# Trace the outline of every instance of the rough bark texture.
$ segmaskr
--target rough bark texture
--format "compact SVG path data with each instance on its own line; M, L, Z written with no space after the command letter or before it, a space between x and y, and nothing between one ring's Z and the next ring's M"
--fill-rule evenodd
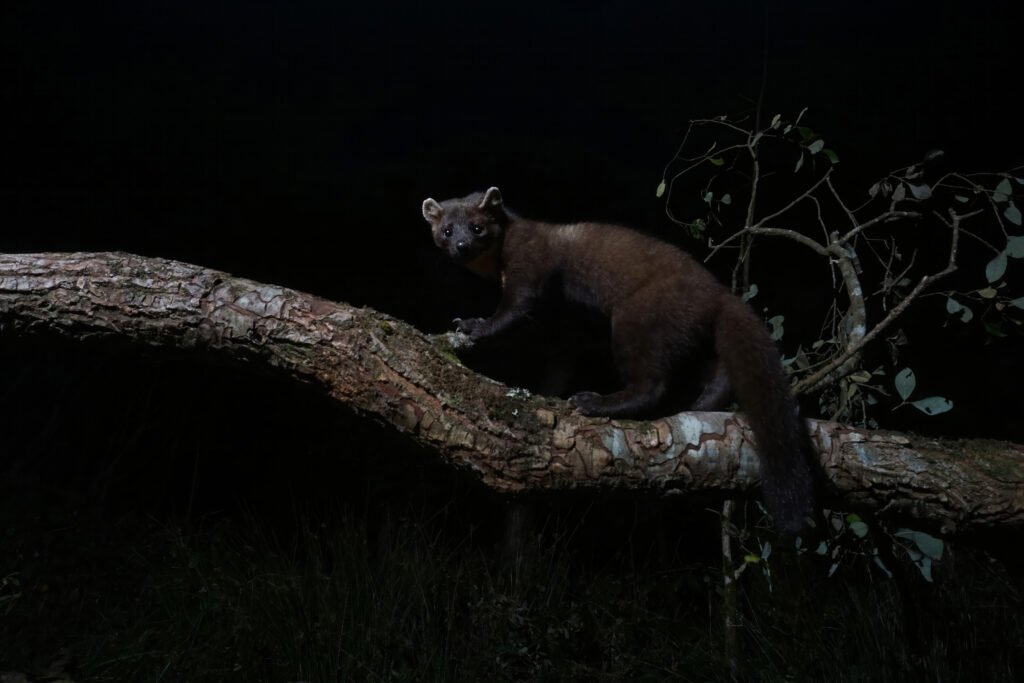
M683 413L652 421L591 419L572 412L564 401L527 395L476 374L461 365L454 354L462 337L452 335L426 336L410 326L375 311L334 303L279 286L258 283L190 264L118 253L0 255L0 334L46 333L78 338L114 336L153 346L208 350L239 362L264 364L318 388L363 417L389 426L432 450L452 466L472 469L485 485L504 492L587 487L645 489L663 492L743 492L758 485L758 467L750 433L741 417L730 413ZM830 494L841 505L914 521L947 533L996 528L1024 528L1024 446L994 441L941 442L933 439L855 429L829 422L809 421Z

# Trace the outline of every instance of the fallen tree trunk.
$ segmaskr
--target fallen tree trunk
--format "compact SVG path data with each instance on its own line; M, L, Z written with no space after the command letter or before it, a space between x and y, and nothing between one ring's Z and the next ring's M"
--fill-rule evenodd
M454 466L472 470L485 485L506 493L586 487L648 489L665 493L699 491L725 495L748 491L758 485L758 462L744 419L731 413L684 413L650 421L591 419L572 412L565 401L529 395L480 376L460 364L454 354L466 338L454 334L430 336L381 313L332 302L275 285L262 284L191 264L119 253L0 255L0 334L57 334L72 338L121 337L150 346L205 350L245 363L262 364L323 391L359 415L399 431ZM830 496L838 505L886 515L947 533L999 528L1024 529L1024 446L992 441L947 441L851 428L835 423L810 420Z

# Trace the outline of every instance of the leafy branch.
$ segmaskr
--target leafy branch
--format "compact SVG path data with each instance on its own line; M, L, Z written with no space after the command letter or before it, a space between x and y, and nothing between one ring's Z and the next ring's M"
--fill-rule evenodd
M758 290L750 280L750 265L755 239L780 238L808 249L831 272L832 301L822 318L819 339L800 346L788 363L797 393L817 392L823 415L868 425L867 408L889 393L876 379L886 374L885 366L865 370L864 349L887 334L895 365L902 335L897 324L909 307L935 292L936 284L979 257L972 251L966 262L961 252L961 235L987 251L983 286L954 288L945 292L947 314L967 323L973 318L972 306L983 305L986 330L996 336L1021 326L1024 297L1015 295L1004 279L1010 258L1024 258L1021 213L1014 200L1014 182L1024 185L1024 179L1008 173L969 174L938 171L944 156L941 151L930 152L919 162L890 172L869 187L866 200L855 206L837 188L839 157L816 132L801 123L806 109L790 123L777 114L763 129L723 117L691 121L679 149L666 167L656 195L665 199L668 217L708 244L708 260L728 250L734 251L733 287L752 298ZM694 174L703 179L695 195L691 189ZM772 324L781 335L781 316L775 316ZM942 412L931 404L928 414ZM947 245L941 254L936 247L943 242ZM919 401L909 403L923 410Z

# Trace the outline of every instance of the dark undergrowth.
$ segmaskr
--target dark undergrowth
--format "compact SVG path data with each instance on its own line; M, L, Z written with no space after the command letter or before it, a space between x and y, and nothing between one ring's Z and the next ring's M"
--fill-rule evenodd
M728 680L730 668L723 649L721 579L711 563L692 561L674 568L627 551L605 559L583 558L571 529L544 530L529 540L518 562L476 541L470 531L459 537L424 515L382 516L372 535L362 521L340 511L317 519L305 516L270 525L251 515L211 517L186 526L132 514L101 520L72 512L65 518L12 523L5 513L0 667L43 679L55 660L65 659L63 678L92 681L605 681ZM940 567L939 585L904 589L865 562L854 562L827 578L825 566L809 558L774 554L770 582L761 571L745 573L741 588L740 665L748 680L884 681L889 680L1019 680L1024 638L1020 584L982 553L956 552Z
M534 500L522 544L510 552L503 542L506 506L473 482L312 396L263 378L181 362L132 360L61 347L18 351L0 386L0 414L4 415L0 485L0 670L8 681L723 681L735 671L750 681L1018 681L1024 664L1024 593L1018 537L985 539L985 546L949 541L929 584L905 557L884 558L891 577L876 564L869 536L834 546L826 555L777 551L740 574L736 662L725 650L719 523L706 502L637 500L565 493ZM743 539L746 550L764 551L756 534Z

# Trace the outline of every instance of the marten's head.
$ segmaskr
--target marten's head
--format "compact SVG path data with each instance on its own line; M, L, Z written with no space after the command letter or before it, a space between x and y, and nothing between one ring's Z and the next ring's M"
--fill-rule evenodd
M499 189L491 186L485 193L475 193L463 198L440 201L429 198L424 201L422 207L423 216L431 226L434 241L450 258L485 277L497 279L497 256L500 251L503 233L508 221Z

